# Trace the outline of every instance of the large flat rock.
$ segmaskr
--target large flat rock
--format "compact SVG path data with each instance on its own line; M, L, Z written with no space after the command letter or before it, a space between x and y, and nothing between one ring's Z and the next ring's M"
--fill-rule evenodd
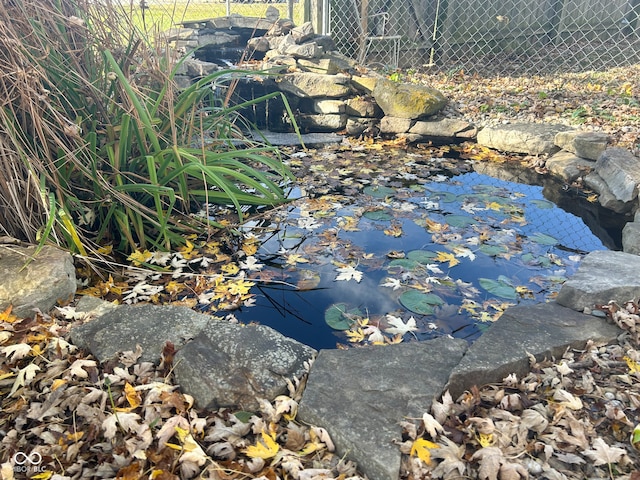
M630 151L620 148L610 148L605 150L596 162L595 169L598 174L605 182L617 200L624 202L631 202L637 198L640 181L640 159L634 156Z
M215 409L219 407L239 407L246 410L256 410L260 407L257 398L265 398L271 402L279 395L287 393L287 380L299 379L307 372L306 365L310 364L317 351L281 334L267 326L234 324L222 321L214 321L205 325L199 333L176 354L174 370L175 379L182 389L192 395L200 408Z
M533 354L538 360L555 357L560 358L567 348L583 348L588 340L609 342L614 341L621 331L615 326L607 323L604 319L580 313L553 302L529 306L510 307L469 349L461 361L454 369L448 384L448 388L454 399L475 384L479 386L502 381L508 374L515 373L520 378L529 372L529 361L528 354Z
M112 309L95 319L72 329L70 335L74 345L89 350L101 363L114 357L120 352L136 350L136 345L140 345L143 350L141 360L157 363L161 360L162 349L167 341L173 343L175 347L179 348L192 338L209 323L220 321L208 315L198 313L186 307L164 306L142 304L142 305L125 305Z
M582 261L576 273L564 283L556 299L559 304L579 311L592 308L597 304L605 304L612 300L620 304L640 297L640 256L622 252L612 251L595 251L588 254Z
M524 153L533 155L548 154L552 154L559 150L555 143L555 137L560 132L570 130L570 128L564 125L542 124L517 123L497 126L488 126L479 131L477 135L477 143L484 146L505 152Z
M391 442L401 439L401 428L398 423L404 416L419 417L430 409L433 399L440 395L453 367L459 362L467 347L465 340L444 338L434 340L388 346L340 350L321 350L311 370L299 409L299 418L305 422L322 426L329 432L340 455L345 455L357 462L361 470L372 480L396 480L399 474L401 451Z
M58 301L67 301L73 298L76 291L76 280L75 269L72 256L67 252L51 246L46 246L36 255L36 246L23 246L3 243L0 247L0 311L4 311L9 305L13 305L13 313L21 317L32 316L35 309L47 313L55 306Z

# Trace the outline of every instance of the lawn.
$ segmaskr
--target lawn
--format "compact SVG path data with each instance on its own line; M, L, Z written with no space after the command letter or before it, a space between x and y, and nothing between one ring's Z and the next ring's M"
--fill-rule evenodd
M147 0L147 6L144 11L144 18L138 2L132 2L128 5L123 5L138 25L151 32L156 31L164 31L184 21L207 19L227 15L227 4L223 1L167 1ZM246 16L264 17L268 7L279 9L281 17L285 18L289 16L287 3L239 3L231 2L229 6L229 13ZM304 15L302 2L295 2L294 8L293 22L297 25L302 24Z

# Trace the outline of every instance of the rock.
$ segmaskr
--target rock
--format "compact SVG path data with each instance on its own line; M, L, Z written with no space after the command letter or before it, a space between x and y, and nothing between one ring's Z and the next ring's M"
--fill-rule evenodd
M345 137L334 133L311 133L303 134L299 136L295 133L282 133L265 131L259 132L252 131L252 138L257 141L262 141L266 140L269 144L276 146L285 146L304 145L309 148L316 147L320 147L325 145L341 143Z
M298 124L301 130L309 132L309 131L318 132L332 132L341 130L345 128L347 121L347 115L343 114L298 114L296 118Z
M324 57L322 58L304 59L302 58L298 59L297 63L299 67L302 71L307 71L320 74L331 75L337 74L340 70L336 62L335 62L330 58Z
M314 36L314 32L313 27L311 22L306 22L301 25L293 28L290 33L294 40L297 44L301 44L312 38Z
M358 90L368 94L372 93L375 87L376 81L377 83L377 78L373 77L352 76L351 80L354 87Z
M561 150L546 160L545 166L551 173L569 183L573 182L577 179L586 175L591 172L595 166L593 162L579 157L572 153L564 150Z
M262 52L266 52L273 48L269 40L265 37L253 37L247 42L247 46L250 51Z
M340 114L345 113L345 103L343 100L327 99L320 99L316 100L314 99L309 107L309 109L315 113L320 114Z
M270 5L269 5L265 13L265 18L267 21L274 22L278 21L280 17L280 13L278 9Z
M300 97L306 97L315 98L319 97L340 98L348 95L351 91L349 77L341 74L333 75L324 75L307 72L286 74L277 80L277 84L280 90L291 93Z
M348 99L346 102L346 113L351 116L358 117L366 117L375 118L380 117L382 112L372 97L364 96L357 96Z
M430 409L433 399L440 395L452 369L460 360L466 349L466 341L442 337L434 340L379 347L341 350L321 350L311 369L299 408L298 418L307 423L323 426L328 431L336 446L339 456L345 455L357 462L359 467L368 478L379 480L396 480L399 474L401 451L392 442L401 439L401 429L399 423L405 416L419 418Z
M380 126L381 133L386 134L392 133L396 134L408 132L414 123L411 119L388 116L385 116L381 119Z
M314 42L308 42L303 44L297 45L288 45L282 53L297 58L311 59L319 57L324 53L324 50Z
M134 351L139 343L143 350L141 360L156 363L160 362L162 349L168 340L178 349L193 337L209 323L217 321L211 316L198 313L184 307L145 305L123 305L102 315L97 318L82 325L72 328L70 334L72 342L78 347L87 349L101 362L114 358L119 352Z
M477 128L473 125L463 120L448 118L438 118L432 120L418 121L409 129L409 133L414 134L418 134L424 137L439 139L461 140L459 139L469 140L475 138L477 134Z
M258 397L272 401L279 395L287 393L287 380L300 379L306 372L309 365L316 353L314 349L282 335L269 327L261 325L243 325L211 320L200 331L195 337L176 353L174 361L174 373L176 381L182 389L194 397L195 402L200 408L215 409L222 407L238 407L250 411L259 409Z
M584 182L587 187L597 192L599 196L598 199L600 204L605 208L613 211L617 213L625 213L630 211L634 206L634 202L628 202L626 203L619 200L615 197L602 177L595 172L591 172L584 178Z
M240 35L235 35L224 32L217 30L201 30L197 38L198 46L219 45L237 44L241 39Z
M219 70L219 66L215 63L198 60L194 58L190 58L185 60L181 66L185 68L187 74L191 77L202 77L210 74Z
M347 135L354 136L359 136L372 127L372 119L368 118L356 117L347 117L346 130Z
M620 148L610 148L605 150L596 162L595 170L607 185L615 198L620 201L626 203L636 199L638 195L638 186L640 182L640 160L627 150Z
M529 354L534 355L538 361L545 359L560 358L567 348L583 348L588 340L608 342L614 341L621 331L615 326L607 323L604 319L579 313L553 302L529 306L511 307L476 340L453 371L447 387L454 399L474 385L480 386L491 383L499 383L512 372L521 378L529 372Z
M376 102L386 115L411 119L418 119L433 115L442 109L446 105L447 101L446 97L436 90L427 86L394 82L380 77L376 82L372 94Z
M325 52L332 52L338 49L337 48L334 42L332 37L327 35L314 35L310 38L313 41L321 47L322 47Z
M488 126L479 131L477 137L477 143L484 146L505 152L524 153L533 155L550 154L557 152L560 148L555 145L555 137L557 133L568 130L570 127L562 125L540 124L521 124L520 123L495 126Z
M36 256L36 246L5 245L0 244L0 311L4 311L9 305L13 305L12 313L20 317L31 317L35 309L47 314L59 301L64 302L71 300L76 292L76 280L75 269L72 256L67 252L46 244Z
M640 257L629 253L610 251L594 251L585 256L574 276L564 283L556 299L557 303L581 312L586 308L592 309L596 304L605 304L612 300L621 305L630 300L640 298L640 278L638 274L640 267Z
M198 34L198 30L194 28L175 27L177 28L171 28L161 33L161 36L164 36L163 41L170 42L178 40L188 40L196 38Z
M293 22L289 19L279 19L272 25L268 31L268 35L274 37L283 36L289 34L294 27Z
M636 255L640 255L640 222L634 221L635 222L630 222L625 225L622 231L622 240L623 252Z
M559 132L555 137L554 141L556 145L562 149L572 153L581 158L596 161L604 151L611 138L604 133L598 132L582 132L575 130L569 131Z
M229 21L229 28L248 29L257 31L257 35L261 35L271 30L275 23L270 19L259 17L255 17L233 14L231 16L227 17ZM279 19L275 24L281 23L283 19ZM217 27L221 29L226 27Z

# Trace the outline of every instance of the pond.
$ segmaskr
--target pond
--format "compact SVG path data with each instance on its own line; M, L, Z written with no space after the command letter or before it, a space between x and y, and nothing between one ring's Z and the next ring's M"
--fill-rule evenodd
M264 222L250 222L243 227L249 235L257 234L261 245L255 254L246 256L239 264L255 282L256 304L233 312L241 322L260 322L315 348L324 348L429 339L446 335L473 341L511 305L545 302L556 295L565 279L574 273L585 253L608 248L579 217L563 210L544 197L542 187L504 181L472 171L474 162L425 155L419 152L387 152L363 150L358 153L323 152L320 161L303 153L293 157L300 181L290 196L299 199ZM572 203L587 202L586 194L574 193Z

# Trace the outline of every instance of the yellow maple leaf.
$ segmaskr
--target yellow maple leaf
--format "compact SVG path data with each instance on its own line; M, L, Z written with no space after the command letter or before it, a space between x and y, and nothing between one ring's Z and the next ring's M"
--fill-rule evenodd
M348 231L359 231L358 225L359 219L355 217L351 216L346 216L342 218L342 219L339 223L339 225L343 230Z
M303 255L297 254L289 254L286 259L286 263L289 265L294 265L297 263L307 263L310 261L302 256Z
M257 252L258 248L257 244L255 243L247 243L245 242L242 246L241 248L246 254L250 256L255 254Z
M419 438L414 441L410 453L411 456L417 456L426 464L430 464L431 460L431 456L430 451L432 449L440 448L439 444L434 443L422 438Z
M630 373L640 373L640 364L629 357L624 355L623 359L627 364Z
M131 407L133 409L137 408L141 403L141 398L139 393L135 389L132 385L126 382L124 388L125 396Z
M447 262L449 263L449 268L450 268L460 263L460 261L456 258L454 254L445 252L438 252L437 257L436 255L435 260L442 263Z
M432 233L440 233L445 231L448 230L449 226L447 224L443 224L435 221L428 218L425 218L424 220L427 230Z
M275 433L271 434L267 434L264 430L261 433L262 440L257 440L256 445L252 445L243 450L243 453L250 457L255 458L269 459L275 456L279 450L279 446L275 440Z
M389 236L396 237L400 237L403 233L402 229L400 225L395 224L390 227L389 228L384 230L384 234Z
M145 249L144 251L137 250L130 254L127 260L132 262L134 265L138 266L146 262L152 258L153 254L149 251Z
M168 293L172 295L176 295L183 291L186 287L183 283L177 282L173 280L166 284L165 289Z
M4 311L0 313L0 322L14 323L18 320L18 316L11 314L13 306L9 305Z
M230 275L234 275L240 271L239 266L233 263L229 263L222 266L221 269L225 274Z
M246 295L249 291L255 284L254 282L249 282L242 280L237 280L239 281L229 282L228 287L228 293L232 295Z
M365 336L364 332L362 328L358 328L355 330L347 330L345 333L347 337L349 342L356 343L364 342Z
M183 257L183 258L188 260L191 259L197 255L198 253L195 249L194 251L195 246L193 243L188 240L187 239L185 245L178 248L178 252L179 251Z
M494 444L495 440L493 434L491 433L488 434L478 433L477 438L478 441L482 447L488 447Z

